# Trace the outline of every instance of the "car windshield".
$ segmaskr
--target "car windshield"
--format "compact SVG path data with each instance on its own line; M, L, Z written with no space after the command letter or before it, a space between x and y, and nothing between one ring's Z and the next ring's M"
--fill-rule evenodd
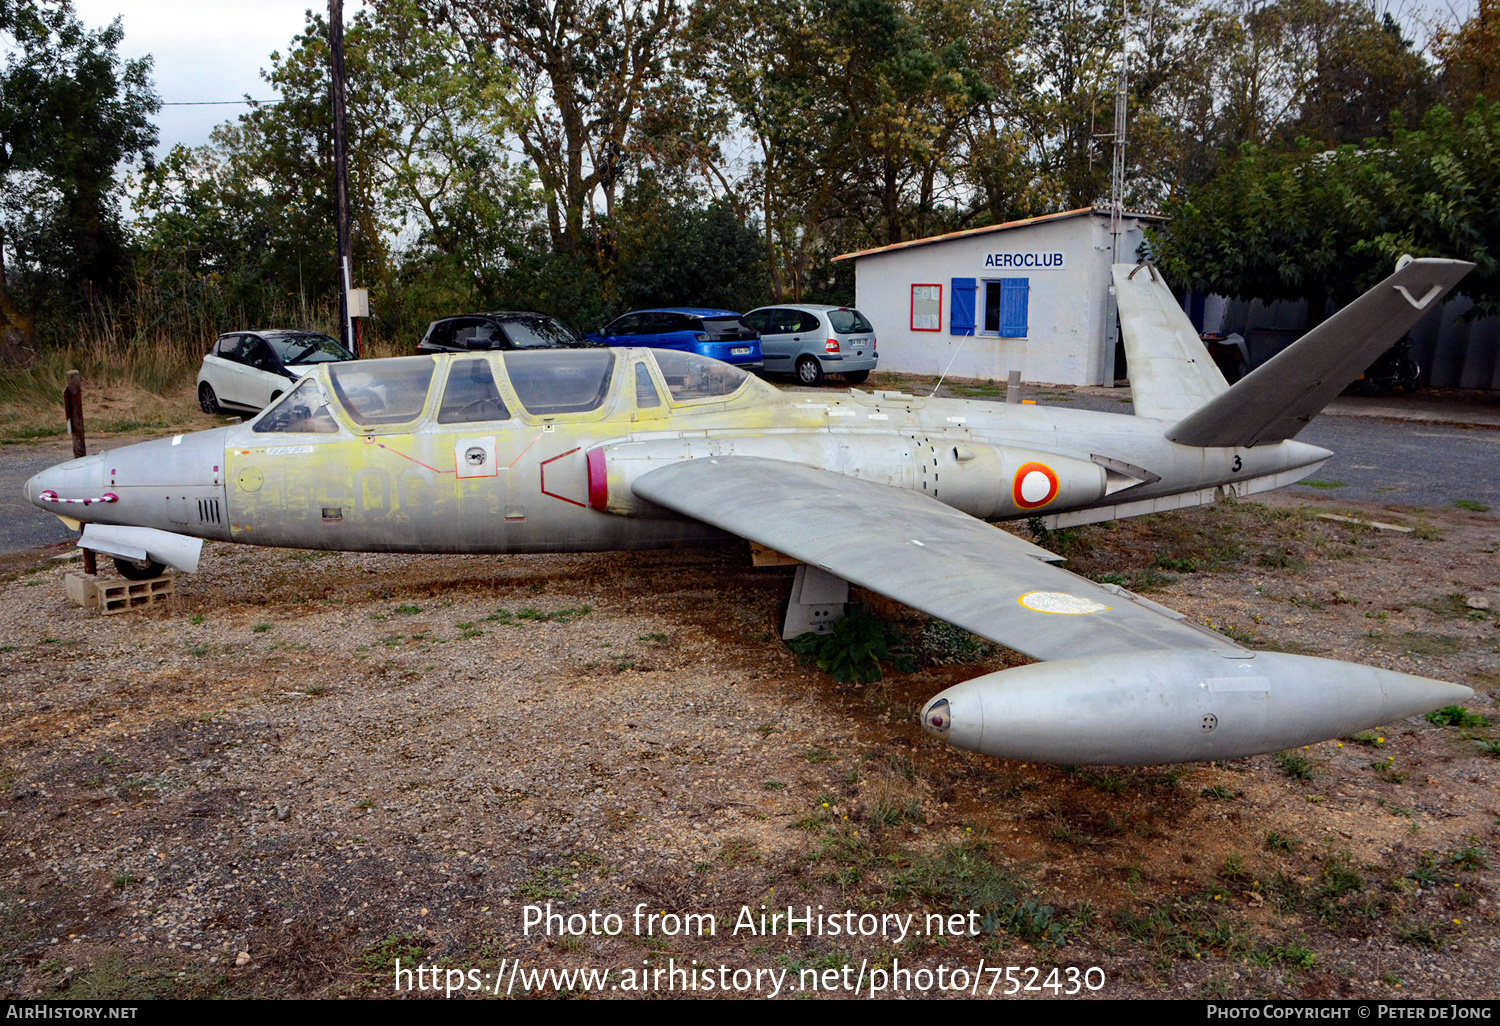
M563 324L550 317L537 315L533 316L509 317L501 321L506 334L517 349L572 347L585 345L584 340Z
M435 365L434 357L421 356L344 362L331 365L329 371L335 394L354 421L363 426L371 426L406 423L417 418L424 408Z
M749 377L746 372L738 368L710 358L674 350L653 350L652 354L655 358L675 402L682 402L701 399L728 396L739 390Z
M873 328L869 321L858 311L853 309L835 309L828 312L829 320L835 332L841 334L873 332Z
M304 364L345 361L354 359L353 355L338 342L329 336L319 333L300 333L269 337L270 343L284 364Z
M255 422L253 431L259 433L337 433L338 425L328 408L328 403L321 386L315 378L306 378Z
M526 411L534 415L544 415L587 412L600 408L608 392L614 368L614 353L607 349L588 349L572 351L544 350L528 352L509 352L504 355L505 365L515 393Z

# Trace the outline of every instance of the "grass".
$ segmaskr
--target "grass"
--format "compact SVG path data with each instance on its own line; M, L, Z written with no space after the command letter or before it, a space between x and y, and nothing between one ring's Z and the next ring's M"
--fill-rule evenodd
M1330 481L1315 479L1305 479L1298 484L1310 487L1322 489L1335 489L1345 487L1347 483L1340 481Z
M904 640L899 633L862 606L856 605L824 635L809 631L787 642L788 649L839 681L866 683L881 680L887 667L910 673L916 666L902 647Z
M1490 721L1487 717L1469 711L1461 706L1453 705L1436 710L1427 714L1426 718L1429 722L1439 726L1469 729L1483 728L1489 726Z
M1268 850L1283 854L1292 854L1300 848L1304 842L1299 839L1287 836L1277 831L1268 831L1265 836L1265 845Z
M1308 759L1292 751L1284 751L1274 755L1278 766L1284 774L1291 778L1304 781L1311 781L1315 775L1314 767Z
M1461 499L1456 500L1452 503L1453 507L1464 510L1481 513L1488 512L1492 507L1476 500Z
M913 898L932 909L946 912L977 911L983 933L1007 932L1035 944L1058 946L1065 942L1072 924L1060 917L1054 906L1038 903L1033 886L1021 876L997 863L982 837L947 844L933 852L914 855L908 868L894 875L891 892L896 899Z
M8 368L0 378L0 443L22 443L63 436L62 396L70 369L83 373L85 430L89 437L138 433L164 433L175 428L204 428L224 423L221 418L209 418L198 409L194 393L194 380L208 343L218 332L204 333L202 340L160 339L154 342L129 342L103 337L99 331L83 330L78 344L68 349L43 349L28 366Z
M718 859L728 868L733 868L741 864L754 863L759 863L762 859L757 842L749 838L743 837L733 837L723 841L718 854Z
M1452 865L1459 869L1472 872L1489 869L1491 865L1490 860L1490 853L1484 848L1477 845L1471 845L1449 853L1447 859L1448 864Z

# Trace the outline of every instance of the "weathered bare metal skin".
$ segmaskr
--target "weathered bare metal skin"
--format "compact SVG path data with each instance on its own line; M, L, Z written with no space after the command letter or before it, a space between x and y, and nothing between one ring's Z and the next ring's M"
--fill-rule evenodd
M1048 662L978 678L938 695L923 712L924 728L955 745L1009 758L1071 763L1145 763L1233 757L1306 743L1461 701L1472 693L1461 686L1336 661L1249 651L1162 606L1050 565L1058 558L984 522L1039 517L1053 528L1191 506L1283 486L1314 472L1332 453L1290 437L1341 385L1330 378L1369 362L1333 352L1344 343L1361 354L1416 315L1463 275L1455 261L1407 262L1342 319L1358 338L1322 329L1228 390L1162 281L1115 269L1140 416L863 391L785 393L716 361L637 349L455 354L322 366L253 422L134 445L48 469L27 482L27 495L37 506L78 522L148 530L95 532L102 551L144 552L188 570L197 563L196 539L332 550L465 553L564 552L702 545L744 537ZM1239 423L1232 399L1242 393L1252 422ZM1322 375L1314 384L1295 379L1310 368Z

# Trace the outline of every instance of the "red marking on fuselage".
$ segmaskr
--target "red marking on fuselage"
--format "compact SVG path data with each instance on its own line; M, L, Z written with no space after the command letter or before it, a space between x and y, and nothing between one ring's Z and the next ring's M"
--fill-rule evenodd
M587 504L547 490L545 479L545 469L548 464L556 461L580 451L581 446L572 449L543 461L539 464L540 490L544 494L581 507L587 508Z
M589 506L598 512L607 512L608 496L607 466L603 450L599 448L588 450L587 462L589 497Z
M372 444L382 449L425 468L435 473L442 474L455 474L457 470L443 470L431 466L422 461L416 459L371 438L367 437L364 440L365 444Z
M541 433L539 432L532 440L509 465L507 469L513 469L525 454L535 445L536 441L540 439Z

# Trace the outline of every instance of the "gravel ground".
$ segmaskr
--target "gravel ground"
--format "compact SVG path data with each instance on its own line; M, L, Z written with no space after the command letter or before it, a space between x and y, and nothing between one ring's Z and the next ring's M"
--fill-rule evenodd
M104 617L65 602L61 561L21 559L0 587L0 983L6 997L392 996L397 959L503 976L509 967L627 969L689 963L790 974L783 997L807 970L1000 964L1104 970L1103 996L1378 997L1495 998L1500 991L1495 893L1500 845L1500 761L1480 746L1500 732L1414 720L1294 753L1215 764L1105 771L1022 765L952 751L919 732L914 710L943 686L1018 662L873 595L863 597L908 636L920 668L866 685L840 684L791 656L775 633L791 570L751 567L745 549L581 556L451 557L307 553L212 544L172 610ZM1313 520L1306 502L1279 496L1271 506L1244 504L1083 529L1050 539L1081 573L1111 574L1254 644L1365 661L1474 685L1473 712L1495 719L1500 675L1500 529L1485 515L1362 507L1343 510L1419 527L1409 536ZM885 939L730 932L742 906L884 913L980 913L980 936ZM549 904L558 911L622 915L621 936L543 936L523 930L524 908ZM718 915L714 937L637 933L637 910Z

